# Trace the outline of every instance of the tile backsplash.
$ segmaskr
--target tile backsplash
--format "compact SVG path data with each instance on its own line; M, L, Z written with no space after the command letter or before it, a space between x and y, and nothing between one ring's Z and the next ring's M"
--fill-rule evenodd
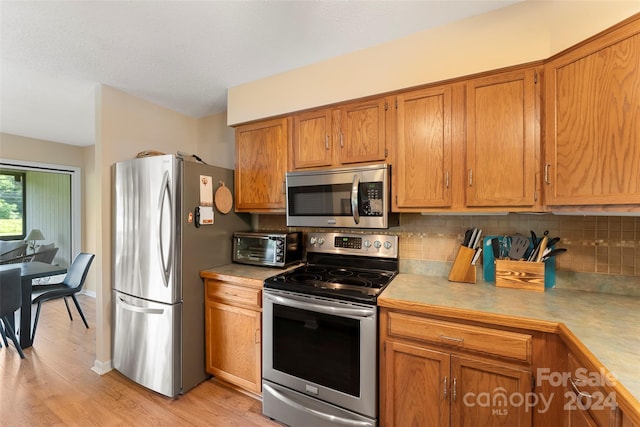
M506 215L434 215L400 214L400 225L382 232L400 236L400 261L421 261L452 262L462 241L465 230L473 227L482 228L483 236L492 235L508 235L519 234L529 237L532 229L540 238L547 230L549 237L561 237L560 241L555 247L567 248L567 252L556 258L556 268L558 273L573 277L573 273L594 273L599 276L588 275L585 277L598 277L605 281L609 279L602 275L614 276L610 280L617 281L628 279L627 282L640 283L640 217L624 216L593 216L538 214L518 214L514 213ZM285 216L276 215L260 215L257 224L260 230L287 230Z

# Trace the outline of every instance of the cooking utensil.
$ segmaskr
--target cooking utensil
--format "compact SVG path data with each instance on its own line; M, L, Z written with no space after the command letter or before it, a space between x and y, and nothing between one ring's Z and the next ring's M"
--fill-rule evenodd
M497 238L493 238L492 240L491 238L491 243L494 256L495 261L496 260L500 258L500 240Z
M541 261L543 261L543 262L552 257L554 257L563 253L567 251L567 249L565 248L557 248L559 249L554 249L550 251L545 255L542 257Z
M547 244L547 248L553 247L556 244L560 241L560 237L555 237L551 239L549 239L549 242Z
M482 229L479 229L470 247L474 249L478 248L478 245L480 241L482 233Z
M541 262L543 254L547 246L548 240L548 236L547 238L546 233L542 240L538 246L536 256L535 258L536 262Z
M511 246L508 255L509 258L516 260L523 258L525 253L529 247L530 243L529 239L525 237L521 236L511 236Z

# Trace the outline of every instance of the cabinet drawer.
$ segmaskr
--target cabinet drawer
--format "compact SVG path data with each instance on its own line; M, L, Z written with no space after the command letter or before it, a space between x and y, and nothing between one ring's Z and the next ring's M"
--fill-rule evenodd
M399 313L390 312L388 317L389 321L388 327L390 336L410 338L470 351L480 352L531 363L532 358L531 339L530 335L482 327L461 324Z
M207 299L212 299L224 303L243 306L251 308L261 308L262 304L261 296L262 290L260 289L236 285L230 283L217 281L207 280L206 289L206 295Z
M571 352L568 356L570 375L569 382L567 385L568 393L566 397L566 406L571 410L586 410L593 419L597 426L609 427L615 425L617 406L615 399L615 392L608 390L604 387L608 380L605 374L600 370L596 369L589 364L581 363Z

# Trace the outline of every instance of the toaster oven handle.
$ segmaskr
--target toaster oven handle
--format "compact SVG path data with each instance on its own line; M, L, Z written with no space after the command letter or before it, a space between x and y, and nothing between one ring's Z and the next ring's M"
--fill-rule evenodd
M352 213L355 224L359 224L360 220L358 201L358 194L360 179L358 174L354 174L352 185L351 194L351 203Z

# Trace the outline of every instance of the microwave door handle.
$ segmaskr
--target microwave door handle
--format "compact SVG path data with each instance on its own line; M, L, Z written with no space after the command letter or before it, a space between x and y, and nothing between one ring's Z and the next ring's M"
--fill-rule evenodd
M358 194L360 179L358 174L354 174L352 185L351 196L351 203L352 213L355 224L359 224L360 220L358 201Z

